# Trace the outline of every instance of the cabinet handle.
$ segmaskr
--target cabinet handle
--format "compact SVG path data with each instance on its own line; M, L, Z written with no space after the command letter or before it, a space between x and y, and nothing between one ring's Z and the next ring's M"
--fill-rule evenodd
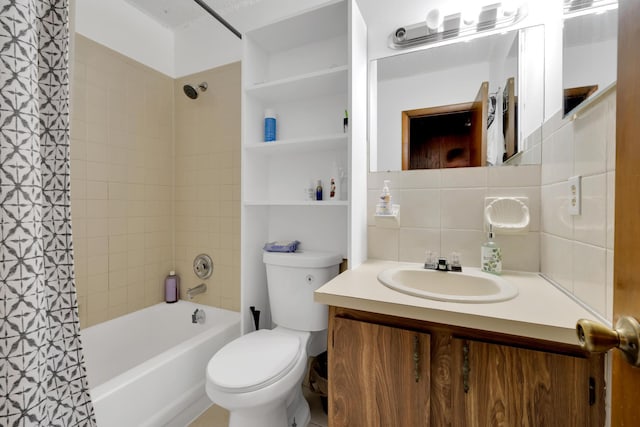
M414 335L414 352L413 356L414 366L414 372L415 382L418 383L420 378L420 372L419 368L420 358L420 354L419 350L420 348L419 336L418 335Z
M463 376L463 387L464 393L468 393L469 389L469 375L470 371L469 360L469 345L466 340L463 345L463 366L462 370Z

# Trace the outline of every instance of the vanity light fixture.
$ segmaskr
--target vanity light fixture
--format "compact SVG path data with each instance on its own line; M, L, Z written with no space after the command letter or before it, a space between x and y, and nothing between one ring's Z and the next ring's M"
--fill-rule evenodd
M564 0L563 12L565 19L591 14L600 14L610 10L618 9L618 0Z
M390 35L389 46L394 49L402 49L446 40L458 37L472 35L486 31L504 29L522 20L527 14L525 5L522 0L506 0L501 3L494 3L480 7L473 6L474 2L469 2L467 7L461 12L443 16L440 9L432 9L427 13L425 21L398 28Z

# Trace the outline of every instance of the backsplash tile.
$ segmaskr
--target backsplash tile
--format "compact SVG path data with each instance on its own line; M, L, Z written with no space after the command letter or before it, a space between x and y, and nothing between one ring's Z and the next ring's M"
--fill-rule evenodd
M584 111L578 113L577 118L553 119L553 125L547 125L543 145L543 156L541 188L541 228L542 232L541 249L541 272L562 286L607 319L612 320L614 195L615 191L615 116L616 92L612 89ZM582 213L577 216L568 216L569 195L566 178L578 175L582 175Z
M540 196L539 191L540 165L522 166L504 166L494 171L490 168L463 168L457 169L370 173L368 183L368 257L372 258L414 262L424 262L426 250L431 251L441 256L449 257L453 251L460 253L463 265L479 267L480 263L480 248L487 238L487 234L484 230L484 198L489 195L520 196L529 197L532 220L531 230L525 235L498 235L499 242L508 250L516 252L507 256L502 268L535 271L540 270L539 251ZM390 187L394 203L400 204L400 227L396 229L386 229L375 227L374 217L375 205L385 178L392 181ZM490 181L494 186L488 187Z

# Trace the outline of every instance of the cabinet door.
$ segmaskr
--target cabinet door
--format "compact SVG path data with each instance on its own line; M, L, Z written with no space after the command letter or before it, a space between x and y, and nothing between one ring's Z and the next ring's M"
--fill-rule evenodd
M333 427L345 426L354 427L427 426L429 422L430 356L430 337L426 334L342 318L332 318L329 342L329 425Z
M453 348L452 390L453 394L453 425L468 427L502 426L507 427L522 426L539 427L556 426L561 427L598 425L590 416L590 405L595 399L595 385L591 382L589 361L585 359L545 352L466 340L454 339Z

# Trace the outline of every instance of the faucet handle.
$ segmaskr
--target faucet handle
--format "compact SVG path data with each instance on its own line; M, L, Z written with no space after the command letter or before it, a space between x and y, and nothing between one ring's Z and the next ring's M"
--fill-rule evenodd
M456 272L461 272L462 268L460 258L460 253L456 252L452 252L450 256L451 260L450 265L450 270Z
M428 250L426 251L425 252L425 263L424 268L427 269L437 269L437 257L435 253L432 251Z

